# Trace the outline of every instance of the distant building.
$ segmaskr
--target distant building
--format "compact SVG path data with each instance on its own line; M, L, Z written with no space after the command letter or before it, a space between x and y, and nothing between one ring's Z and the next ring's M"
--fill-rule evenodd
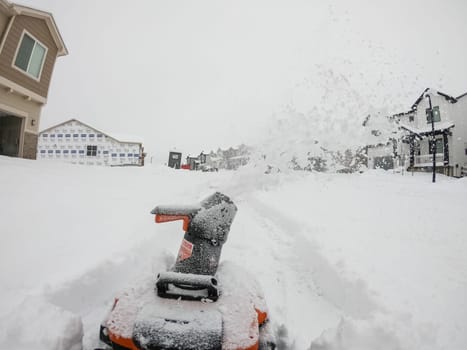
M127 140L109 135L75 119L72 119L44 130L39 133L39 137L37 155L37 159L45 159L69 162L76 164L97 165L118 166L135 165L140 166L144 165L144 159L145 155L142 143L134 140Z
M190 170L198 170L199 164L200 166L200 160L199 156L197 157L187 156L186 159L186 164Z
M168 166L175 169L180 169L181 165L182 154L181 152L177 152L171 151L169 154Z
M241 145L236 148L229 147L231 148L224 150L218 149L216 152L212 151L206 155L205 161L206 165L216 169L238 170L238 168L247 164L250 158L250 154L251 150L247 145Z
M58 57L67 55L68 53L52 14L32 8L15 4L5 0L0 0L0 155L35 159L37 152L37 141L42 107L47 103L48 93L55 62Z

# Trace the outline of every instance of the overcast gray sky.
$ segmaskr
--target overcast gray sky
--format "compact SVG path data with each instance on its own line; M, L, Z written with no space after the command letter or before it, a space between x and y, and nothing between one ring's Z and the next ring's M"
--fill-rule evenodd
M316 73L321 69L332 69L346 76L358 92L374 104L386 104L396 112L401 108L408 109L424 88L431 87L455 96L467 92L467 0L338 0L334 1L276 0L130 0L24 0L19 3L52 12L69 50L69 55L57 60L49 95L49 101L42 114L41 129L71 118L77 118L105 131L141 136L149 153L165 159L168 150L175 147L186 154L254 142L266 128L274 114L292 101L296 92L305 89L303 81L311 82L315 88L329 88ZM314 102L310 95L310 108Z

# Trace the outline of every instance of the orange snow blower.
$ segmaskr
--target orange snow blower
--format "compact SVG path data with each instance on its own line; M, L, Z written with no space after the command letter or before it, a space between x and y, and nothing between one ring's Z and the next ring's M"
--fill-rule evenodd
M179 220L183 220L184 237L175 263L170 270L158 274L155 282L151 279L131 288L116 298L112 308L100 326L100 340L113 350L255 350L275 349L274 337L270 329L267 308L262 292L254 278L246 271L237 266L227 262L219 263L222 248L227 239L237 208L230 198L217 192L195 206L157 206L152 212L157 223Z

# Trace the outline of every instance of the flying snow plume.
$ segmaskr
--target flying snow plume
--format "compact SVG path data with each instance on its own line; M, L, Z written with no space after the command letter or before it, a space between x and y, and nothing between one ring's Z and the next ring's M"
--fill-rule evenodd
M253 164L266 167L267 171L283 171L288 169L303 170L330 171L348 170L353 171L361 170L365 163L364 148L369 145L387 142L394 130L394 124L388 121L389 111L383 107L376 106L373 95L366 96L358 91L348 75L318 65L318 70L312 79L307 79L295 87L291 93L290 101L280 112L275 115L267 133L256 146L252 159ZM371 127L376 127L375 132L370 126L369 119L371 119Z

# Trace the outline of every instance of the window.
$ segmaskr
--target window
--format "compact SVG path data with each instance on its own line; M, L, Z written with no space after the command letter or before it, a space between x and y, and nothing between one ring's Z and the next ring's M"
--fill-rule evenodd
M48 136L48 134L43 134L42 136L43 138L47 138Z
M441 139L436 139L436 154L438 154L443 153L444 147L443 140ZM429 154L432 154L432 142L433 141L429 140Z
M432 108L432 113L430 113L430 109L426 109L426 113L427 123L431 123L432 121L432 117L434 122L438 122L441 120L440 117L440 113L439 106L436 106Z
M27 73L33 77L39 79L47 51L47 48L38 41L24 31L20 45L17 52L15 61L14 65L18 68Z
M415 116L411 115L409 117L409 122L414 122L414 117Z
M97 146L92 145L88 145L87 148L87 156L96 156L97 154Z

